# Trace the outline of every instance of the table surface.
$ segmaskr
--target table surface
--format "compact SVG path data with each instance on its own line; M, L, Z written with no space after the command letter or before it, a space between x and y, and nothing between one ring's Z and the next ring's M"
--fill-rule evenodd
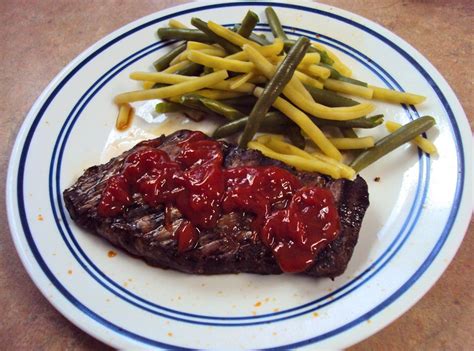
M3 121L0 131L0 179L5 179L9 156L17 133L23 120L34 101L52 78L72 59L103 36L135 19L185 1L84 0L80 1L54 0L33 1L25 0L1 0L0 5L0 45L1 49L0 83L2 95L0 106L0 115ZM471 0L457 1L335 0L322 2L354 12L381 24L406 40L430 60L448 81L460 100L473 128L473 65L472 61L474 4ZM391 325L354 347L350 350L474 350L473 322L474 310L474 281L472 253L474 249L473 219L460 250L442 277L420 302ZM106 349L105 345L89 336L70 323L52 307L35 287L23 267L15 251L7 224L6 212L2 205L0 212L0 287L0 345L8 345L10 349L68 349L73 350ZM0 182L1 203L5 203L5 181Z

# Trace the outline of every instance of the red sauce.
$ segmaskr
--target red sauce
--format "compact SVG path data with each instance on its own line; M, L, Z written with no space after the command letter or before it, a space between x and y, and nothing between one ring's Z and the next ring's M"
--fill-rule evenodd
M172 160L166 152L156 149L157 145L148 143L132 154L128 156L120 174L109 179L98 207L98 214L104 217L112 217L121 213L131 204L134 194L141 194L144 201L151 206L164 205L166 210L170 205L176 207L185 218L175 232L179 253L192 249L197 243L200 230L213 228L222 214L237 211L254 214L253 229L258 232L264 244L271 248L282 270L286 272L301 272L311 266L318 252L336 237L339 231L339 219L332 194L329 190L317 187L303 187L299 179L286 170L272 166L223 168L223 156L220 144L199 132L193 132L186 140L178 144L179 152ZM165 210L166 216L167 228L171 227L169 212Z
M98 207L98 215L105 217L110 217L115 216L121 213L126 207L132 203L127 179L122 175L118 175L112 177L108 180L107 185L103 191L101 201Z
M180 225L177 230L175 234L178 239L178 252L181 253L193 248L197 242L199 238L198 230L190 221L184 220Z
M222 208L225 213L236 211L240 211L253 213L255 217L253 224L253 230L259 230L262 226L266 218L269 216L273 209L274 205L279 204L284 208L291 199L294 192L301 186L299 180L287 171L277 167L271 166L266 167L245 167L231 168L224 171L226 182L226 191L225 196L222 202Z
M260 235L263 242L272 249L282 270L286 272L300 272L302 267L307 267L312 264L317 253L336 237L340 228L338 215L332 194L329 190L317 187L302 187L294 194L287 208L273 212L266 220Z

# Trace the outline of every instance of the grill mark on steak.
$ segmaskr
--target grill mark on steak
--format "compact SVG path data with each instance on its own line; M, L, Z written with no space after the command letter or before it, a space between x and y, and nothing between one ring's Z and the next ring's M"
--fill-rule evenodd
M186 139L191 131L181 130L166 137L162 136L153 140L140 143L130 150L102 165L94 166L86 170L76 183L64 191L64 201L71 217L79 226L102 237L133 255L142 258L151 265L196 274L215 274L244 272L262 274L278 274L282 273L270 249L261 242L257 233L251 230L252 215L234 212L222 216L218 221L216 227L210 230L202 230L196 248L183 253L177 253L177 242L172 235L184 219L177 208L171 208L171 230L165 229L165 210L163 206L152 207L147 205L139 194L134 194L134 203L121 214L110 219L98 216L97 209L104 188L109 178L119 173L126 157L144 145L156 146L173 157L179 152L178 142ZM334 196L341 223L341 230L337 238L319 253L314 264L303 273L310 276L334 278L344 272L351 257L358 238L360 228L366 210L369 205L367 183L359 176L353 181L342 179L336 180L316 173L300 172L278 161L263 156L259 151L243 149L221 141L224 157L224 167L251 166L276 166L286 169L298 177L304 185L314 185L328 188Z

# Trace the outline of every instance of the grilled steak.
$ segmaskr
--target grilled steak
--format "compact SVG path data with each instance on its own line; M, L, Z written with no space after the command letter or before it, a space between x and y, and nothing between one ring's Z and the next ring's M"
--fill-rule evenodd
M183 221L183 216L177 208L170 208L165 212L164 206L148 206L139 194L134 195L133 202L123 213L107 218L100 216L97 209L109 177L119 174L126 158L136 150L145 145L156 147L173 157L179 152L177 143L187 138L191 131L183 130L168 136L162 136L151 141L142 142L130 150L104 164L87 169L74 185L64 191L64 200L71 217L79 226L104 238L133 255L142 258L151 265L196 274L214 274L242 272L264 274L278 274L282 272L272 252L260 239L258 233L251 229L253 216L244 212L232 212L221 216L214 228L201 230L198 241L193 249L183 252L178 251L177 243L173 234ZM342 179L337 180L315 173L299 172L254 150L247 150L221 141L223 156L223 167L228 168L242 166L277 166L289 171L299 179L302 184L322 187L330 190L334 197L340 220L340 231L336 239L318 253L315 262L303 273L315 277L336 277L344 272L351 257L356 244L363 217L369 204L367 184L359 175L354 181Z

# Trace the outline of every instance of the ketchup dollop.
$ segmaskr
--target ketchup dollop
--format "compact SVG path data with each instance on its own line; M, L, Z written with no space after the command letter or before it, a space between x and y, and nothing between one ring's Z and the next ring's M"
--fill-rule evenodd
M155 143L145 143L126 158L121 173L108 179L98 206L98 214L103 217L114 217L125 211L128 206L132 204L134 195L140 194L144 202L151 206L164 206L166 214L172 205L182 213L184 219L174 234L178 244L178 252L182 253L194 248L199 238L200 231L215 227L220 217L224 214L236 211L254 215L252 229L258 233L263 243L271 249L283 272L302 272L312 265L318 252L335 239L340 230L339 217L332 193L327 189L314 186L303 186L298 178L284 169L273 166L248 166L228 168L223 168L223 157L221 144L209 138L200 132L191 132L186 140L178 143L178 153L172 158Z

